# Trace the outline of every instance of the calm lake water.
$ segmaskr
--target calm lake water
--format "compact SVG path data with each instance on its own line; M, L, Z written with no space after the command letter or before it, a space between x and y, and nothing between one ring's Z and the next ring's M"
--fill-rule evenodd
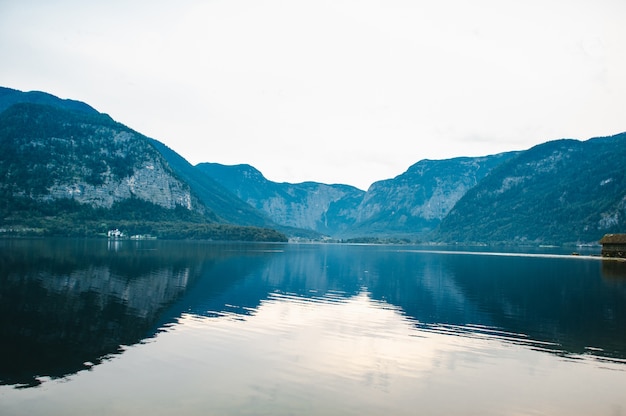
M160 241L0 240L0 415L10 415L476 415L626 415L626 265L590 257L540 253L487 253L428 250L422 247L272 244L222 244Z

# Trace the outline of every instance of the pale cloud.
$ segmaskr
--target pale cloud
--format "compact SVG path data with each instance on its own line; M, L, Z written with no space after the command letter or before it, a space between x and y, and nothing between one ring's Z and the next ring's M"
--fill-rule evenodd
M164 142L192 162L251 163L272 180L294 182L307 180L353 184L365 189L373 181L398 175L423 157L432 159L524 149L541 142L562 137L585 138L624 132L626 83L626 29L622 22L626 7L623 1L475 1L447 0L436 2L395 0L293 1L188 1L176 2L0 2L0 49L4 62L0 69L1 85L26 90L43 90L62 97L83 100L134 129Z

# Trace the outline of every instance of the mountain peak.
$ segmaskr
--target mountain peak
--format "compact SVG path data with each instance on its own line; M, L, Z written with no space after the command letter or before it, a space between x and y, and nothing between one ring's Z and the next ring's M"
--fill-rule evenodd
M20 103L27 103L47 105L68 110L92 114L100 114L99 112L89 105L83 102L69 99L62 99L51 94L39 91L32 91L26 92L4 87L0 87L0 113L11 106Z

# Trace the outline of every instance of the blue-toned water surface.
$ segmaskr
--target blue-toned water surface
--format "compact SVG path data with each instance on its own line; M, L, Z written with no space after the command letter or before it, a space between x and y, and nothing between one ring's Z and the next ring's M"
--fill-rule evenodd
M312 244L227 244L198 242L73 240L0 240L0 415L287 415L291 414L330 415L439 415L617 415L626 413L626 264L585 255L575 256L552 250L433 250L425 247Z

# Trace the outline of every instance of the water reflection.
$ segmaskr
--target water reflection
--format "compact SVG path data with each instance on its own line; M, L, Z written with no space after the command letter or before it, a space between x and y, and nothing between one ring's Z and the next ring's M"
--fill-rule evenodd
M213 245L167 244L159 242L146 242L83 240L2 240L1 244L0 269L0 329L2 342L0 346L0 384L12 384L23 387L38 386L40 376L63 377L99 363L111 355L122 351L125 346L134 344L154 335L166 321L172 321L178 315L162 314L187 293L200 276L205 275L218 264L222 267L238 251L225 251ZM245 273L245 267L239 267L227 278L216 283L227 286Z
M363 325L364 330L378 332L366 339L378 345L372 357L373 350L357 345L352 367L350 357L340 357L348 374L360 371L357 363L386 356L400 367L415 370L404 359L410 360L414 352L393 350L388 344L396 338L385 335L399 324L406 336L406 325L433 336L456 336L467 339L493 339L565 356L593 356L621 363L626 356L626 279L619 278L619 271L601 260L565 257L531 257L442 253L373 246L219 244L158 242L47 240L0 240L0 325L3 342L0 348L0 384L36 386L42 376L63 377L93 366L133 345L195 319L234 318L245 321L255 317L256 332L271 327L273 332L323 318L324 325L309 324L306 334L331 343L338 340L319 333L349 320L341 314L349 313L352 320L385 319ZM307 365L332 372L333 364L314 361ZM231 337L241 336L244 331L239 325L235 333L225 334ZM274 316L260 319L259 314L273 312ZM230 348L225 344L216 343L216 348ZM301 361L321 358L301 356ZM323 345L328 352L333 345Z
M621 281L626 280L626 261L624 261L613 259L606 259L602 263L602 273L605 278L610 279L616 279L616 283L619 283L621 279Z
M395 293L395 297L388 300L422 323L441 323L463 328L464 332L473 325L501 330L524 342L531 341L541 348L548 348L559 354L591 354L622 359L626 356L626 282L608 282L601 272L602 261L595 259L581 259L568 256L507 256L483 254L443 253L429 261L430 253L413 252L408 256L402 256L406 268L421 269L419 278L403 282L406 286L392 292L383 286L390 284L384 278L380 292L372 285L374 295L384 298L385 294ZM421 293L423 298L416 300L411 293ZM386 270L384 264L378 269Z

